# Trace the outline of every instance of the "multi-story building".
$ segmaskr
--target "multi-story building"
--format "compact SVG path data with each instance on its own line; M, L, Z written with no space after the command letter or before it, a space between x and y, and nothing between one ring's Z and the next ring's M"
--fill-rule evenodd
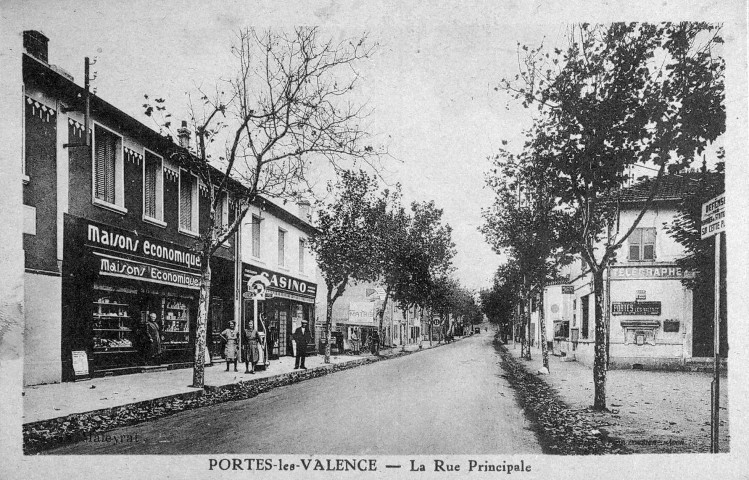
M194 252L210 220L208 188L174 152L189 156L189 130L180 128L177 143L160 135L127 114L76 84L70 75L47 61L47 38L37 31L24 32L22 112L22 147L25 276L24 382L28 385L72 380L87 375L108 375L193 365L201 258ZM233 320L249 316L243 297L248 272L268 274L274 299L266 301L264 308L281 339L275 347L277 354L288 354L286 344L294 319L314 318L316 268L305 248L306 236L313 230L306 221L261 198L238 234L221 246L211 260L211 302L209 306L207 363L222 354L218 334ZM165 350L154 366L153 358L147 358L143 331L145 319L153 313L157 314ZM220 203L218 217L225 224L234 220L236 199L226 195ZM230 182L234 191L243 191L239 183Z
M315 332L315 318L317 297L322 296L317 287L318 268L313 255L309 248L309 237L315 230L309 223L309 202L299 202L297 214L293 214L270 201L261 199L246 215L241 228L241 251L243 301L241 310L245 326L255 319L253 300L247 298L248 280L255 275L264 275L270 282L266 292L266 299L258 305L258 313L263 320L258 329L266 333L270 358L294 354L291 336L303 319L308 321L311 332ZM314 340L307 348L308 353L315 352Z

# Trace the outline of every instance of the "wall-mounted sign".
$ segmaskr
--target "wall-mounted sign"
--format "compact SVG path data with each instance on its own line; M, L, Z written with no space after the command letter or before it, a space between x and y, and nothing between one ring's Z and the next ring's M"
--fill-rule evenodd
M704 203L702 206L701 229L701 239L708 238L725 231L725 194L722 194Z
M611 266L611 274L612 280L650 279L677 279L690 278L694 277L694 273L683 269L674 265L654 265L646 266Z
M570 285L563 285L562 288L562 294L574 294L575 291L574 286Z
M285 292L312 300L315 298L317 285L314 283L292 277L288 275L258 267L253 265L243 264L243 289L246 291L248 287L247 283L250 278L257 275L261 275L267 278L268 282L266 290L266 297L269 292L280 293ZM276 295L282 298L283 295Z
M87 221L86 232L86 245L111 251L167 263L177 266L193 269L199 269L201 264L199 256L187 248L170 243L161 241L132 232Z
M652 301L648 302L612 302L612 315L640 315L657 316L661 314L661 302L657 301Z
M349 306L348 319L347 323L361 325L374 325L374 302L350 302Z
M98 257L99 275L136 279L156 283L178 286L193 289L199 289L201 276L196 274L162 267L94 252L94 256Z
M86 351L72 351L72 363L75 376L89 376L88 360Z

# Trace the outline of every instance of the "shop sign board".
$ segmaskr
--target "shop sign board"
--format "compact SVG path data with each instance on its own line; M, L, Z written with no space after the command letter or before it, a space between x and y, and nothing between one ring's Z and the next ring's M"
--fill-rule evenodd
M87 352L85 351L72 351L72 361L74 373L77 376L88 376L89 374Z
M704 203L702 206L701 229L701 239L705 239L725 231L725 194L722 194Z
M631 266L611 266L611 273L612 280L649 279L677 279L690 278L694 277L694 272L682 269L682 268L672 264L670 265L653 265Z
M649 301L647 302L612 302L612 308L611 315L632 315L653 316L657 316L661 315L661 301Z
M166 263L171 265L195 270L200 269L200 257L188 248L171 243L162 241L132 232L94 222L86 221L85 244L88 246L114 253L123 254L141 259Z
M374 325L374 302L349 302L348 323L362 325Z
M574 286L570 285L562 285L562 294L574 294Z
M100 275L112 276L122 278L128 278L192 289L199 289L201 276L197 274L162 267L94 252L94 255L97 257Z
M243 288L248 289L247 283L251 277L261 275L268 280L266 291L266 297L268 292L284 292L314 300L317 286L315 283L296 278L286 274L269 270L252 265L243 264Z

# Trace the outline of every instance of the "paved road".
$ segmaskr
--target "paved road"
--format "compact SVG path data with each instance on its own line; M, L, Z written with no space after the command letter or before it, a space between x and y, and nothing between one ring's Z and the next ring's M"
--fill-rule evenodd
M491 454L542 453L537 440L516 403L510 386L500 376L499 358L492 345L491 333L482 333L442 347L344 371L273 390L253 398L187 411L144 424L117 429L109 434L126 440L138 437L136 441L100 443L82 442L47 452L53 454L226 454L230 453L339 454Z

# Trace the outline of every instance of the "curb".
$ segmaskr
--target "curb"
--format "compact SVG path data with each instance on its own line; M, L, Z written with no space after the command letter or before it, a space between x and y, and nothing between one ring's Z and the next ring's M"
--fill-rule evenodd
M218 386L207 386L201 389L118 406L27 423L23 425L23 451L25 455L34 454L69 444L124 426L130 426L171 415L180 412L231 401L248 399L278 387L294 384L340 371L433 349L447 344L443 343L428 348L411 351L399 351L377 357L371 357L335 364L328 364L306 370L289 372L262 378L244 380L237 383Z

